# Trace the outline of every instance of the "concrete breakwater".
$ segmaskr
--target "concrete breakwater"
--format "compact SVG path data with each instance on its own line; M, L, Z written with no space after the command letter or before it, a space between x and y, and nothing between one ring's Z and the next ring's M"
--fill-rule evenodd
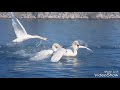
M120 19L120 12L14 12L17 18L35 18L48 19L46 18L50 19L48 18L55 19ZM0 18L11 18L10 12L0 12Z

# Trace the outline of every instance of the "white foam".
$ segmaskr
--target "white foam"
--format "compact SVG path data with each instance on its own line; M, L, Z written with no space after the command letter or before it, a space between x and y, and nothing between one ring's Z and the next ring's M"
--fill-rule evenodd
M24 50L20 50L13 53L14 54L19 55L25 57L29 57L33 54L28 53Z

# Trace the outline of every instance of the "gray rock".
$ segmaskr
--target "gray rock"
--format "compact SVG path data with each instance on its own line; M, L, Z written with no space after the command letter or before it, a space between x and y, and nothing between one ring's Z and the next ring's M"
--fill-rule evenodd
M56 19L119 19L120 17L120 12L14 12L17 18L32 18L30 19L36 18L38 18L45 19L43 18L47 19L51 18ZM0 18L11 18L11 16L9 12L0 12Z

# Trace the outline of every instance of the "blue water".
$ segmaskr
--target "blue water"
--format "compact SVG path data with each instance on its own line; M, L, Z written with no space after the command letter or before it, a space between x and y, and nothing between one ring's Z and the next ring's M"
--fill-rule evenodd
M20 19L21 22L26 29L26 31L30 34L34 35L34 34L46 37L50 40L46 42L35 39L29 40L28 40L20 44L14 45L10 45L11 41L16 38L16 37L11 24L11 19L0 19L0 77L3 78L18 78L16 77L23 78L75 78L104 78L101 76L95 76L95 74L107 74L111 72L110 74L115 74L119 75L115 77L113 76L105 76L105 78L120 78L120 20L57 20L51 19L45 20L41 19L37 20L33 19ZM50 58L44 60L38 61L31 61L30 58L31 57L41 50L50 48L52 44L56 42L66 47L70 46L71 44L74 40L81 40L85 41L88 45L94 52L92 53L84 49L80 49L78 50L78 54L76 57L72 58L63 58L59 61L61 62L54 63L50 62Z

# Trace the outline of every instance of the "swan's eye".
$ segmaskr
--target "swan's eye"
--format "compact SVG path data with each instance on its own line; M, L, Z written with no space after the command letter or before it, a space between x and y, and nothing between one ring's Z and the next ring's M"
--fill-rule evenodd
M78 44L77 46L79 46Z
M55 48L58 48L56 45Z

